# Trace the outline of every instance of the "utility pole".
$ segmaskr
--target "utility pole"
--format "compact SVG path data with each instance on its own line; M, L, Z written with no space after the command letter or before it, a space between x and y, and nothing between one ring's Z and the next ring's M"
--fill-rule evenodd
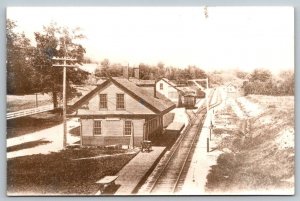
M208 117L209 108L209 104L208 95L209 89L208 82L208 78L206 78L206 91L207 89L206 97L207 111L207 115Z
M207 138L207 151L208 153L210 149L209 146L209 138Z
M210 122L210 126L209 127L210 132L209 135L210 133L209 138L211 140L212 129L215 127L212 122L212 119Z
M75 65L67 65L67 61L76 61L76 59L67 57L67 48L65 42L65 38L63 43L64 47L64 57L60 58L56 57L53 57L52 60L57 61L63 61L63 64L54 64L51 66L56 67L63 67L63 147L65 148L67 145L67 130L66 113L67 107L66 90L66 68L69 67L78 67Z

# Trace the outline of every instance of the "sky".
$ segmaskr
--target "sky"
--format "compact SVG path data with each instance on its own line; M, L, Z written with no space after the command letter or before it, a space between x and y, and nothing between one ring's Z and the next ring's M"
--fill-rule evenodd
M23 32L34 42L34 32L42 31L42 27L56 21L59 25L71 28L80 27L86 38L80 42L86 49L86 56L99 62L107 58L113 63L120 63L125 65L136 66L140 63L155 65L160 61L167 66L172 66L182 68L193 65L208 71L216 70L239 69L246 71L251 71L256 68L265 68L275 72L294 69L294 9L290 7L207 7L207 17L205 17L204 7L42 7L8 7L7 12L7 18L15 20L18 27L17 31Z

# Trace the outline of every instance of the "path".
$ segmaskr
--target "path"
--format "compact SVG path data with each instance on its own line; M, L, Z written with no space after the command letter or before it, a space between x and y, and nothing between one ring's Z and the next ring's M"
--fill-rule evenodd
M209 138L209 130L208 128L210 124L210 118L205 118L204 124L200 134L198 142L195 148L194 154L186 177L181 191L179 194L188 195L206 195L205 191L206 177L209 172L210 168L210 166L216 164L216 160L219 155L222 152L218 151L215 151L207 153L207 138ZM210 110L209 113L208 117L212 117L212 110Z
M151 152L139 152L137 156L136 156L127 164L123 167L117 175L119 176L115 183L120 186L120 187L115 194L116 195L129 195L136 192L140 184L145 180L157 163L164 153L165 149L165 147L161 147L153 146Z
M7 153L7 159L23 156L35 154L48 154L52 152L57 152L63 149L63 124L59 124L59 125L28 134L12 138L7 139L7 148L12 147L17 145L21 145L25 143L32 142L40 140L45 141L49 141L49 143L33 147L10 152ZM80 125L80 123L76 120L78 119L70 119L67 123L68 131L67 136L67 140L68 144L72 144L80 140L80 136L76 136L72 135L69 133L70 129L71 129Z

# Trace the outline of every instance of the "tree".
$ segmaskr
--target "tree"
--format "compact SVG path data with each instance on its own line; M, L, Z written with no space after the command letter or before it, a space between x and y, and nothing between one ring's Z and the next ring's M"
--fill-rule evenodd
M109 59L105 59L99 64L101 64L101 68L100 72L101 70L101 75L105 77L108 76L109 76L109 71L110 63Z
M248 74L249 73L239 70L237 70L235 71L237 78L243 79L247 79L246 78Z
M245 81L243 85L246 96L248 94L254 94L273 95L294 95L294 73L291 71L284 71L279 74L279 77L272 76L272 75L269 71L263 70L255 70L251 75L250 80L246 82Z
M17 26L15 22L9 19L8 18L6 26L7 50L7 94L26 94L36 92L36 81L37 75L32 66L33 51L34 47L32 47L28 38L26 38L24 33L16 33L14 30Z
M63 69L59 67L52 67L54 61L51 59L54 57L62 57L66 56L76 58L76 63L81 64L84 59L85 48L80 44L74 42L81 39L85 36L79 33L80 29L78 28L71 30L66 27L60 27L55 23L51 23L50 25L44 26L42 32L35 32L35 38L37 45L35 50L34 65L35 69L40 75L39 86L39 90L45 92L51 92L53 102L55 109L58 105L58 97L61 97L62 89ZM81 84L88 78L88 74L80 70L76 72L76 69L72 68L67 68L67 97L70 99L76 90L70 84ZM75 64L75 61L70 61L66 64Z
M165 69L165 64L161 62L160 61L157 65L158 70L157 74L161 76L161 77L165 77L166 72Z
M270 78L271 80L272 75L270 71L269 70L261 69L256 69L251 73L250 78L250 80L251 82L256 81L265 82L269 80Z
M104 60L100 62L101 65L97 67L95 71L95 75L98 77L109 77L107 76L115 77L122 76L123 74L123 66L119 63L112 63L108 60L110 59L105 58Z
M294 89L295 85L294 76L294 72L292 71L283 71L279 74L280 80L281 78L280 82L279 87L280 94L294 95Z
M139 69L140 79L145 80L151 79L150 78L151 69L152 70L154 70L150 68L152 67L149 67L149 65L142 63L139 64ZM155 74L157 74L156 72Z

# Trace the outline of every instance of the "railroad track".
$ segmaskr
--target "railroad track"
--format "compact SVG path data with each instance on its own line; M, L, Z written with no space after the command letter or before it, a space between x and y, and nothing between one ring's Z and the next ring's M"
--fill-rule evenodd
M195 115L191 120L184 133L180 136L171 149L169 156L165 164L161 168L157 176L151 184L150 188L148 188L149 194L164 194L166 195L173 194L180 191L184 182L192 157L198 137L202 128L203 124L206 114L206 107L201 107L195 114ZM215 93L215 89L211 94L209 104L211 109L212 108L219 104L219 96L218 94L216 103L211 104L212 98Z

